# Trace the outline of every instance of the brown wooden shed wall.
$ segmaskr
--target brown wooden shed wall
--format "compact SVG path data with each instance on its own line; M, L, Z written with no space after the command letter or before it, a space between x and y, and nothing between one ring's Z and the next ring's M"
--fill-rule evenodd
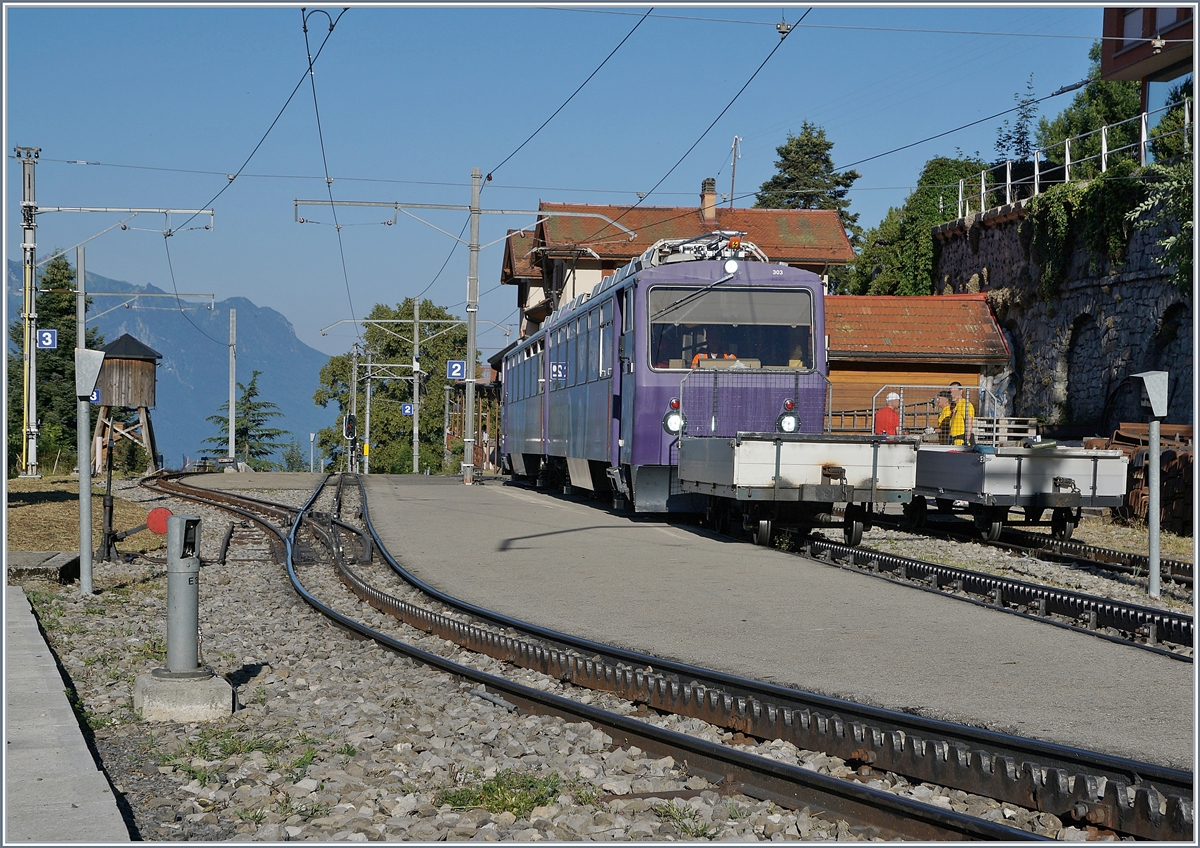
M101 393L101 404L105 406L122 407L155 407L156 362L152 360L106 359L103 363L97 383Z
M833 413L833 430L870 430L869 416L874 395L885 386L924 385L942 385L948 388L951 381L959 381L965 388L974 389L979 385L981 366L967 364L955 366L940 364L840 362L836 361L829 364L829 377L832 385L830 409ZM904 399L905 408L910 414L914 405L930 400L937 393L932 388L905 392ZM869 415L856 418L840 414L854 411L866 411ZM876 408L883 405L883 398L876 400ZM971 391L973 400L976 393Z

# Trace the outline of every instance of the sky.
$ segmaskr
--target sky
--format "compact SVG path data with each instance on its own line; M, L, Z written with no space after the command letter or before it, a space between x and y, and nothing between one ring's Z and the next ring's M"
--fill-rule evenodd
M346 353L358 337L354 319L418 294L465 316L468 260L463 210L412 210L423 221L379 207L330 207L333 200L468 205L472 167L494 175L482 191L482 209L535 210L539 201L633 204L696 206L706 176L738 206L752 206L754 190L775 173L776 149L807 120L825 129L837 167L851 166L861 174L848 196L863 228L874 226L911 191L926 160L960 151L993 160L1000 117L897 152L890 151L1011 108L1031 77L1038 97L1085 78L1088 49L1101 33L1102 7L1075 5L980 6L746 5L650 6L359 6L344 7L248 6L133 7L8 4L4 6L5 257L21 262L21 171L13 147L39 147L35 194L39 207L214 209L214 218L174 215L165 239L166 216L146 213L99 235L128 216L111 212L44 212L38 215L38 256L85 241L88 272L171 291L245 297L284 313L304 342L328 354ZM505 230L533 224L533 214L481 216L479 347L485 359L518 330L515 287L499 286ZM1051 117L1071 103L1067 93L1039 105ZM325 201L298 211L309 223L296 222L295 199ZM783 19L796 26L782 43L776 27ZM735 176L731 161L734 136L741 138Z

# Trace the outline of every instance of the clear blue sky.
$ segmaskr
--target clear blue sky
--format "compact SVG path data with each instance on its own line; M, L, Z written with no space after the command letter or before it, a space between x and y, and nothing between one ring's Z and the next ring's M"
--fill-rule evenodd
M165 244L162 217L144 216L87 244L88 271L170 290L244 296L286 314L303 341L328 353L346 352L355 339L353 326L322 327L420 293L463 316L468 254L444 233L402 215L397 226L382 226L391 210L340 208L341 249L329 207L301 211L318 225L293 222L293 199L326 199L326 162L335 199L468 204L471 167L496 172L483 194L483 208L535 209L538 202L631 203L662 180L781 41L774 24L797 21L808 6L659 6L555 120L503 166L497 167L590 75L650 7L478 8L351 7L342 17L315 65L316 102L306 79L241 175L213 204L216 230L179 232ZM5 258L21 261L21 180L13 146L41 147L36 174L38 205L197 208L207 205L258 144L308 66L300 8L152 8L9 6L5 8ZM1085 77L1089 45L1101 34L1101 7L1015 5L1007 7L813 7L735 103L645 203L651 205L696 205L702 179L716 176L719 192L730 192L732 138L743 138L736 174L736 205L753 205L753 190L773 174L777 148L807 120L825 128L839 166L852 163L1010 108L1031 75L1038 97ZM851 208L868 228L906 198L926 160L960 150L993 159L998 119L858 166ZM38 218L38 252L71 247L121 219L115 214L45 213ZM516 325L514 288L498 286L503 246L499 242L480 253L481 319ZM484 215L480 241L493 242L533 217ZM420 212L428 222L457 235L467 218L463 212ZM313 52L329 33L325 14L307 18ZM481 323L483 355L504 345L503 334ZM1054 115L1071 101L1068 94L1042 104L1042 114Z

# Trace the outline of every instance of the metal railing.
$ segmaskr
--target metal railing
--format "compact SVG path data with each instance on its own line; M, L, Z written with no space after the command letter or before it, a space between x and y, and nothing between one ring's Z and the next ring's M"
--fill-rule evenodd
M1183 124L1179 128L1156 135L1151 134L1150 117L1178 108L1178 104L1163 107L1111 125L1105 125L1099 128L1032 151L1032 173L1013 177L1014 165L1020 171L1025 164L1007 160L958 182L958 217L963 218L982 211L1040 194L1045 186L1071 182L1074 167L1076 180L1089 178L1090 172L1081 168L1085 163L1098 161L1101 173L1107 172L1111 160L1124 156L1136 155L1138 163L1143 166L1152 158L1154 145L1174 136L1181 136L1185 154L1192 151L1193 102L1190 98L1183 101ZM1120 128L1137 123L1137 140L1110 148L1109 144L1110 134L1120 135ZM1099 152L1072 160L1072 150L1079 151L1084 141L1098 135L1100 140ZM1046 165L1052 166L1044 171Z
M832 432L853 433L869 433L873 431L876 411L883 406L887 392L896 392L901 396L900 415L900 434L919 436L928 441L937 441L938 419L939 411L936 401L937 392L949 389L946 384L893 384L883 386L874 394L870 409L831 409L830 416ZM978 444L997 445L1019 441L1036 435L1036 420L1006 416L1002 401L992 392L974 387L963 386L964 396L975 409L973 433Z

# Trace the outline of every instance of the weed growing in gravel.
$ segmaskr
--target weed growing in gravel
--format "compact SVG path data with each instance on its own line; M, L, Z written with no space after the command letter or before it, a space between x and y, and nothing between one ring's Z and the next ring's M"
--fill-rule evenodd
M255 690L250 699L250 703L258 705L265 705L268 699L268 694L265 688L260 685Z
M253 810L239 809L235 810L235 814L240 820L252 822L257 825L262 823L266 815L266 808L258 808Z
M594 805L599 801L600 794L596 787L583 779L578 775L569 781L565 787L579 805Z
M510 812L519 819L526 818L535 807L551 804L560 795L560 777L556 772L542 777L531 774L522 774L510 769L505 769L489 779L473 785L441 790L438 794L435 802L438 806L448 805L456 809L465 809L481 807L495 814ZM478 780L478 771L473 776Z
M151 660L161 661L166 659L166 643L163 637L156 635L150 635L133 647L132 652L136 655Z
M78 722L83 726L92 731L117 723L116 721L110 718L101 718L88 711L79 695L72 688L65 688L64 691Z
M672 801L656 805L651 809L661 821L674 825L683 836L694 839L711 839L718 835L719 830L703 822L698 811L686 805Z
M793 550L794 546L793 539L790 534L781 534L775 539L774 547L781 552L789 552Z
M348 743L337 749L336 749L335 753L348 757L354 757L357 753L357 749Z
M288 766L289 776L290 780L294 783L300 781L305 777L307 767L315 761L316 755L316 748L308 747L301 756L292 761Z

